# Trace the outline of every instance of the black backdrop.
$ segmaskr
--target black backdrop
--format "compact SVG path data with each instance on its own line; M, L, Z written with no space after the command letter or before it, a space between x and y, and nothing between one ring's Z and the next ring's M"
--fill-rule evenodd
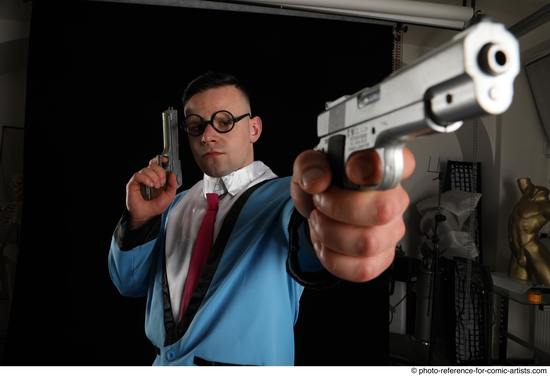
M130 176L162 149L161 112L169 106L177 106L182 89L189 80L209 69L235 73L251 88L253 112L262 116L265 128L255 154L281 176L291 174L292 162L299 152L316 144L316 115L323 110L325 102L381 81L391 70L392 34L389 26L295 17L166 7L78 1L37 2L33 2L30 44L25 151L25 200L21 250L16 280L15 294L4 364L31 365L142 365L152 364L154 353L143 332L144 300L121 297L110 282L107 269L107 255L111 234L124 206L124 187ZM296 328L297 364L383 364L387 361L388 339L388 305L387 278L386 274L368 284L345 283L329 291L305 291L299 320ZM201 177L184 139L181 153L185 186L189 186Z

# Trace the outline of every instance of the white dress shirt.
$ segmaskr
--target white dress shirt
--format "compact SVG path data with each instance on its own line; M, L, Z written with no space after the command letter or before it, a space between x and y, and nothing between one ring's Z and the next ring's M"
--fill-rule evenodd
M255 161L249 165L220 178L214 178L204 174L203 180L196 183L175 206L170 212L166 228L166 239L165 248L167 279L169 287L173 317L177 321L184 285L187 275L194 243L207 207L206 200L206 193L217 193L220 197L219 205L214 228L214 242L216 238L226 215L239 196L250 187L262 181L276 177L269 167L259 161Z

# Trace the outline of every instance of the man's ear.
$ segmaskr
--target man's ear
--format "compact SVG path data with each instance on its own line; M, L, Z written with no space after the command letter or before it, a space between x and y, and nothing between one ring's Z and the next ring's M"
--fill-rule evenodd
M258 140L262 132L262 121L260 117L258 116L254 116L254 117L250 119L249 123L250 137L251 142L254 143Z

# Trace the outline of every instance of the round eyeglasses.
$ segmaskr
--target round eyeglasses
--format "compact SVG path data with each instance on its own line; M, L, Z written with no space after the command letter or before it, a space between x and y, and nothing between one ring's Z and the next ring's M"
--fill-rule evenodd
M212 114L211 119L207 121L200 116L195 114L190 114L185 117L183 125L184 130L191 136L195 137L203 134L209 123L216 131L220 133L226 133L231 131L236 123L247 116L252 116L248 113L235 117L228 111L224 110L220 110Z

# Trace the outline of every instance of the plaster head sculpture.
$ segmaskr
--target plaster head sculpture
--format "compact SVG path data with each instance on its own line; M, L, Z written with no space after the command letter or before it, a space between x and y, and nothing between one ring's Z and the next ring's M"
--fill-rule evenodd
M540 230L550 219L550 200L549 196L550 190L546 187L534 185L529 178L519 178L517 182L522 195L514 207L509 220L509 242L512 252L509 272L510 276L522 280L530 280L538 284L550 286L550 252L540 240L538 235Z

